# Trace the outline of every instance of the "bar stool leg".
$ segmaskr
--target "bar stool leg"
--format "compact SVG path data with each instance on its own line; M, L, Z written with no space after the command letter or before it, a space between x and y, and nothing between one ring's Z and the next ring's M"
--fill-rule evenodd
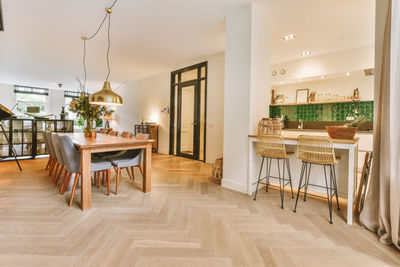
M266 177L266 192L268 192L269 185L270 173L271 168L272 158L271 159L267 158L267 169L268 171Z
M308 188L309 181L311 169L311 165L313 164L309 163L309 165L308 169L306 165L306 171L305 186L304 201L306 201L307 192ZM308 175L307 172L307 168L308 170Z
M262 160L261 166L260 170L257 184L256 189L254 200L256 200L258 189L261 177L262 170L264 162L264 157L263 155Z
M297 195L296 198L295 206L293 211L295 214L297 206L300 193L300 191L302 187L302 182L305 172L306 164L307 163L303 162L302 167L300 178L298 189Z
M334 223L332 221L332 197L330 193L329 192L327 177L326 172L326 165L322 166L324 167L324 174L326 185L327 195L328 199L328 203L330 219L330 224Z
M283 197L282 181L280 170L280 167L279 160L277 157L278 172L279 186L280 190L281 202L281 209L283 209L283 201L284 195ZM284 176L284 165L283 167L283 178Z
M340 210L338 196L337 182L336 177L335 165L332 164L333 175L333 179L335 191L337 204L337 210Z
M266 179L266 192L268 192L268 181L269 183L268 179L268 175L269 163L269 158L266 158L267 162L266 160L266 173L265 171L266 177L265 175Z
M293 189L292 184L291 171L290 169L289 158L287 158L286 161L288 172L289 179L291 190L292 199L294 199Z

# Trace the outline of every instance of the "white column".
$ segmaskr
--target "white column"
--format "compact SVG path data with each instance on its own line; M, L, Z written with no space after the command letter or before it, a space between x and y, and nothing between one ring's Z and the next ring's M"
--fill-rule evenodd
M224 109L224 176L221 186L245 193L247 192L248 158L248 135L256 133L257 123L263 117L268 117L269 89L269 81L268 36L269 32L265 8L258 4L253 4L230 10L226 18L226 37L225 70Z

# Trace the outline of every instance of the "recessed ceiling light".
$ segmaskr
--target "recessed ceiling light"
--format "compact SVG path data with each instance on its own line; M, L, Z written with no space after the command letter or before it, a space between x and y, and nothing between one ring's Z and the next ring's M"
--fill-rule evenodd
M285 82L281 81L280 80L280 84L283 84Z
M349 76L350 74L350 72L346 72L346 76Z
M286 35L284 35L283 38L286 42L287 41L295 39L296 35L292 33Z
M324 75L321 75L321 79L324 79L325 78Z
M302 56L307 56L311 55L311 52L309 51L304 51L299 54Z

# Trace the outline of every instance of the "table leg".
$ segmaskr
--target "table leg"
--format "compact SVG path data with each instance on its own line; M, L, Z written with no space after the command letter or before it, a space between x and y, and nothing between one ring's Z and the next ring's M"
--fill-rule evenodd
M91 208L91 151L87 150L82 150L81 153L81 173L82 177L81 192L81 206L82 210L86 210Z
M152 149L152 145L153 144L149 143L146 146L145 150L144 148L144 156L143 183L143 191L144 193L149 192L151 192L151 165Z
M348 161L349 159L348 166L348 190L347 195L348 193L347 214L347 224L352 225L353 209L354 186L354 183L357 166L357 157L356 159L357 153L357 148L358 148L357 144L355 144L349 146L349 156Z

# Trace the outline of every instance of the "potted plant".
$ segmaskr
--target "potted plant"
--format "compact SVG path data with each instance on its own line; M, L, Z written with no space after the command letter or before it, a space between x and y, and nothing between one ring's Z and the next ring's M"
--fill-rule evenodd
M80 94L79 98L73 100L70 104L70 111L77 113L78 117L84 120L85 124L84 133L86 137L96 137L96 127L94 124L97 120L101 119L102 115L106 112L107 108L105 106L97 105L90 104L90 94L87 93L83 84L77 79L80 85Z
M358 118L357 118L353 121L345 124L342 126L326 126L327 131L329 136L334 139L354 139L354 137L358 129L358 125L362 122L364 121L364 117L362 116Z

